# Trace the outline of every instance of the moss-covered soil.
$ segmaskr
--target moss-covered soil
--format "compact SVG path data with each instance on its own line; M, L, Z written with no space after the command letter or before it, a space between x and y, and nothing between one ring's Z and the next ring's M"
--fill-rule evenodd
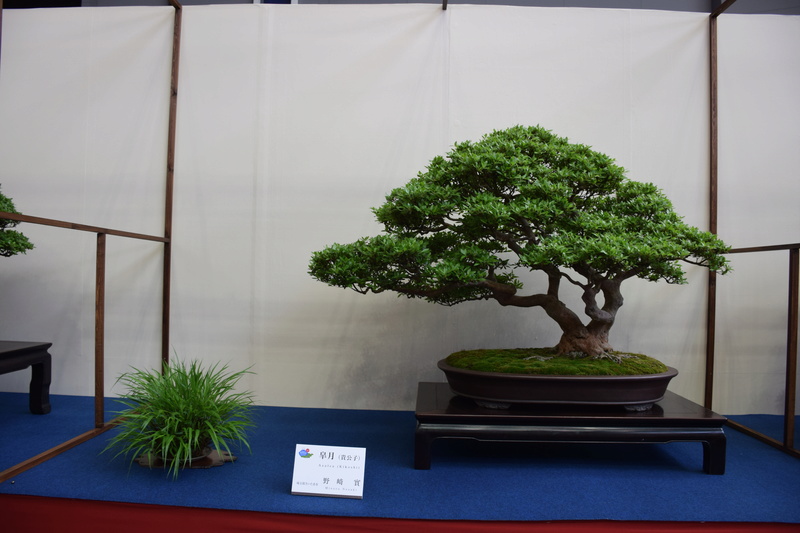
M621 361L617 362L610 359L598 359L587 357L558 356L553 348L519 348L517 349L494 349L472 350L456 352L447 357L446 362L453 367L478 371L508 373L542 375L574 375L595 376L656 374L667 371L666 365L647 355L618 352L613 352Z

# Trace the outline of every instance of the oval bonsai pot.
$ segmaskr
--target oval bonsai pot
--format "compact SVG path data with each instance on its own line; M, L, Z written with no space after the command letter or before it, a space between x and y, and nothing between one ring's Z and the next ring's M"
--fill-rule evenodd
M645 409L663 398L670 380L678 374L676 369L669 367L666 372L657 374L617 376L581 376L516 374L474 371L453 367L443 359L438 362L438 367L444 372L451 389L459 395L471 398L486 406L507 407L501 404L556 404L615 405Z

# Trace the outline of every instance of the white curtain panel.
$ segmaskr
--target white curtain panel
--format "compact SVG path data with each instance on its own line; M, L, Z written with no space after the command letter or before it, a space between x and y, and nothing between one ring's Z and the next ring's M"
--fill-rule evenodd
M744 247L800 243L800 99L800 17L725 15L719 20L720 180L719 234L733 247ZM731 413L781 412L785 399L784 393L787 341L789 252L783 251L731 255L735 271L718 280L719 308L718 359L715 371L715 390L719 392L715 407L723 406Z
M171 341L178 358L221 362L255 372L244 381L262 404L340 408L413 409L418 381L443 381L435 361L460 349L554 345L560 333L541 310L507 309L486 301L447 308L385 294L365 296L314 281L306 272L311 253L333 242L349 242L381 231L369 210L457 142L516 124L539 124L615 157L633 179L654 182L665 191L688 222L706 229L708 216L708 19L704 14L654 11L450 5L397 5L249 5L184 7L178 116ZM146 233L162 233L172 8L83 8L5 12L0 80L0 185L24 213ZM34 240L37 250L0 262L0 338L54 341L54 393L92 394L94 236L29 225L20 228ZM703 398L706 272L689 268L687 287L631 281L611 341L617 348L653 354L681 372L670 388L698 402ZM160 247L109 237L109 304L106 387L113 396L115 377L130 366L155 367L159 359ZM763 25L764 48L771 50L798 33L783 17L741 16L720 44ZM762 398L755 383L720 392L718 411L740 408L734 397ZM25 390L26 375L0 375L0 390ZM760 366L757 358L742 358L741 365L724 371L742 379ZM784 197L778 206L761 205L776 220L797 215ZM747 406L747 412L771 412L780 406L769 396ZM722 57L725 75L739 80L738 54ZM739 233L723 218L723 237L737 246ZM735 105L721 110L723 128L738 113ZM784 136L796 131L797 119L780 122ZM790 71L798 62L783 51ZM794 178L770 174L765 180Z

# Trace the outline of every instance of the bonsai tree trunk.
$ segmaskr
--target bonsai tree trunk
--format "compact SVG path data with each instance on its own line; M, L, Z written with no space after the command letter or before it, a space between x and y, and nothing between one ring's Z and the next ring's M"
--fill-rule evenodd
M562 336L555 348L559 354L581 353L595 358L615 358L608 353L614 351L608 340L609 332L614 323L617 312L624 302L620 290L621 280L600 280L597 286L582 285L584 290L582 298L585 304L585 313L592 320L585 326L579 316L567 307L558 297L560 277L555 271L550 275L548 293L528 296L517 296L515 288L508 285L495 284L491 287L494 299L504 306L531 307L540 306L561 328ZM598 293L603 293L604 304L601 308L596 301Z
M572 330L563 332L562 336L556 347L557 352L561 354L580 353L589 355L595 358L599 358L608 357L608 352L614 351L608 340L608 335L609 327L601 328L582 327Z

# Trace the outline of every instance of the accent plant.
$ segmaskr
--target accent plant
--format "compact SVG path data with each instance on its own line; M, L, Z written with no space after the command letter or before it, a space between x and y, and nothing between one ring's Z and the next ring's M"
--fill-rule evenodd
M313 254L308 273L322 282L362 293L390 291L448 306L475 300L493 300L503 306L540 307L560 326L562 334L554 352L573 357L621 360L609 342L609 332L623 303L621 283L633 278L679 284L686 282L681 263L697 264L722 273L728 270L728 262L722 255L729 249L717 236L685 224L668 199L654 184L627 180L624 170L610 157L581 144L573 144L543 128L518 126L485 135L479 142L458 142L447 155L434 158L423 173L387 195L385 204L373 210L385 233L348 244L333 244ZM563 284L575 286L581 295L586 322L561 299ZM521 295L523 284L521 272L540 272L544 288Z
M119 400L127 409L115 413L120 419L116 432L103 451L118 449L117 455L131 456L131 463L142 455L161 459L176 478L180 469L190 465L193 459L207 455L211 446L220 452L231 453L228 442L236 442L250 450L246 432L255 425L250 407L253 403L252 392L234 392L234 387L247 370L232 373L216 364L206 369L197 361L186 364L179 362L165 364L162 372L135 369L122 375L117 381L128 386L128 390Z

